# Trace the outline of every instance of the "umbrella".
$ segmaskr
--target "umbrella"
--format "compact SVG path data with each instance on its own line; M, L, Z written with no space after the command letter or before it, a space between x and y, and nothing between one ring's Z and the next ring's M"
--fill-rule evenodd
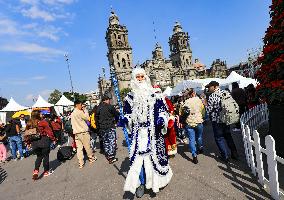
M27 110L21 110L23 111L18 111L13 114L12 117L13 118L17 118L21 116L19 115L23 115L22 114L26 116L30 115L28 116L30 116L31 112Z

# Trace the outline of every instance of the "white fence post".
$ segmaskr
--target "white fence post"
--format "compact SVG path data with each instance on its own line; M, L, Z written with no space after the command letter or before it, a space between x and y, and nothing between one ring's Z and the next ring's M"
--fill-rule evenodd
M265 137L265 142L267 154L268 173L269 175L269 185L270 191L272 198L278 200L280 199L279 188L278 175L277 164L275 146L275 142L272 136L270 135L269 135Z
M245 128L246 138L247 136L248 147L249 161L251 169L253 174L256 175L255 166L253 151L252 147L252 143L253 141L251 139L250 133L250 129L247 125Z
M248 141L246 140L248 140L246 136L245 130L245 126L243 122L241 120L242 133L244 145L245 154L247 163L249 163L249 159L248 146Z
M261 149L259 134L256 129L255 131L254 129L253 135L255 147L256 164L256 168L258 176L258 180L261 185L264 186L264 176L263 165Z

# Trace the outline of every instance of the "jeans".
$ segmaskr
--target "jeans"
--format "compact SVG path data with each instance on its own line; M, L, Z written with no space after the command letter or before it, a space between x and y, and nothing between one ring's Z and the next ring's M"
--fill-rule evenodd
M196 145L197 144L198 149L202 149L203 147L202 134L203 136L203 123L199 124L195 127L191 127L190 125L186 125L185 127L185 131L190 141L189 142L189 149L191 152L193 157L195 157L197 156L197 152Z
M220 123L212 122L212 126L214 135L215 141L218 147L221 154L222 158L227 159L229 158L229 152L226 146L225 142L227 142L227 144L230 150L231 150L231 154L236 155L237 155L237 152L235 144L231 135L230 128L230 126L223 123Z
M15 159L17 158L16 152L18 148L20 155L20 157L23 157L22 141L22 139L21 135L16 135L18 136L13 136L9 137L9 143L11 150L12 154L12 158Z

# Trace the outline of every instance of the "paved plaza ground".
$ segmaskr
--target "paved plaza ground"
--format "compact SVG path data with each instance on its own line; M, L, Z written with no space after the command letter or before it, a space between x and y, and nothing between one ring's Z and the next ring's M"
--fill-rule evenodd
M127 156L127 149L123 145L123 132L118 128L118 149L117 156L119 160L117 163L110 165L101 154L97 153L98 161L93 164L86 163L84 169L79 169L76 155L71 161L61 163L56 160L56 155L57 149L52 151L50 159L51 167L56 171L51 176L35 181L31 179L35 155L18 162L11 161L0 166L0 200L73 200L77 199L84 200L95 200L121 199L131 196L123 191L124 182L127 174L129 163ZM200 155L198 165L194 165L191 160L191 154L188 150L188 146L183 144L179 144L178 149L178 153L175 158L170 159L170 164L173 170L174 175L169 185L160 191L156 196L148 190L142 199L214 199L270 199L270 196L264 191L250 172L245 162L245 158L242 141L240 132L233 134L239 152L241 156L241 160L225 164L219 161L217 157L218 153L210 126L206 124L204 135L205 151L204 155Z

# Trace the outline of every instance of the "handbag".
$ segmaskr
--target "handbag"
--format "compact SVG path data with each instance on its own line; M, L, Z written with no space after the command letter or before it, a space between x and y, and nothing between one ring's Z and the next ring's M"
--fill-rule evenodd
M25 130L24 136L24 140L27 141L32 141L30 142L35 141L41 139L41 135L38 131L37 128L33 128Z

